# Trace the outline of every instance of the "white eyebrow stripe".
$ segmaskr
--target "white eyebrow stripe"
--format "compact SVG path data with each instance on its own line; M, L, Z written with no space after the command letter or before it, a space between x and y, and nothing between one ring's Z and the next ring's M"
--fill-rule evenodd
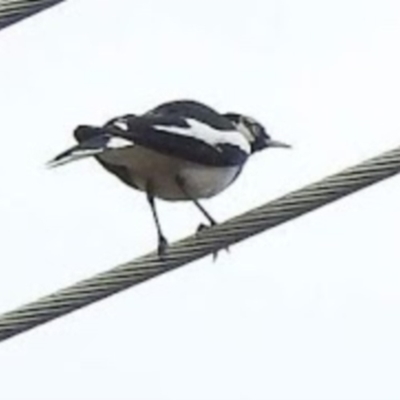
M236 130L227 131L223 131L213 128L206 124L191 118L184 119L189 125L189 127L170 126L160 125L154 125L153 129L172 133L178 135L195 138L208 144L214 147L219 144L230 144L238 147L247 154L250 154L251 150L250 144L244 136L243 134Z

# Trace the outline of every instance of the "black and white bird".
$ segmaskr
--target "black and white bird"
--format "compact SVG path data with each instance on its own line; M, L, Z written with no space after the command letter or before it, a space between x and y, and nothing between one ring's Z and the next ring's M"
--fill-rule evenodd
M239 175L249 157L256 152L269 147L291 147L286 144L271 139L262 125L253 118L235 113L221 114L206 105L194 101L182 100L165 103L140 116L128 114L112 119L101 127L82 125L75 129L74 136L78 144L54 158L48 165L52 167L89 157L93 157L106 169L128 185L146 193L157 228L158 238L158 250L160 255L164 252L167 242L161 228L155 205L155 198L172 201L183 200L192 201L212 226L217 223L200 203L199 199L213 197L228 187Z

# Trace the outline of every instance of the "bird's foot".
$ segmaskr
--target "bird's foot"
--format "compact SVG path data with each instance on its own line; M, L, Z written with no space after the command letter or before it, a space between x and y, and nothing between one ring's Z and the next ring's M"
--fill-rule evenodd
M206 230L211 228L211 227L216 225L216 222L215 224L207 225L203 223L201 223L200 225L199 223L198 229L197 227L196 233L199 233Z
M168 246L168 243L165 237L163 236L159 236L158 241L158 254L161 259L165 254L165 252Z
M210 229L217 224L214 220L210 225L205 225L207 224L201 223L198 227L196 233L198 234L202 232L203 231ZM218 255L219 252L217 251L212 254L214 263L217 259ZM229 253L230 251L229 247L224 247L226 248L222 249Z

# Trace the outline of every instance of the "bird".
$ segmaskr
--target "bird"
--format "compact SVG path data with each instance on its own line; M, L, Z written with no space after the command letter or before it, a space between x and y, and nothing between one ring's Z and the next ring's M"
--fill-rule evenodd
M113 174L130 187L145 193L151 209L157 232L159 256L163 256L168 246L168 242L163 232L156 207L156 198L168 201L191 201L200 211L209 223L199 225L198 231L216 225L216 221L199 201L210 198L220 193L232 184L242 172L244 166L250 157L261 150L274 147L289 148L288 144L272 139L262 124L252 117L234 112L220 113L211 107L194 100L177 100L164 103L140 115L126 114L111 119L101 126L87 125L80 125L72 132L77 144L53 158L47 165L52 168L85 158L94 158L109 172Z

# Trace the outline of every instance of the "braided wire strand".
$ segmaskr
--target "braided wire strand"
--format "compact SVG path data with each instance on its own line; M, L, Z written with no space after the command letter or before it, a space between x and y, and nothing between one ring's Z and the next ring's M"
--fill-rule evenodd
M187 238L171 245L162 259L154 252L61 290L15 310L0 316L0 341L6 339L95 302L152 278L184 265L271 228L293 219L400 172L400 147L293 192L193 236Z
M66 0L0 0L0 30L10 25L20 21L32 15L44 10L48 8Z

